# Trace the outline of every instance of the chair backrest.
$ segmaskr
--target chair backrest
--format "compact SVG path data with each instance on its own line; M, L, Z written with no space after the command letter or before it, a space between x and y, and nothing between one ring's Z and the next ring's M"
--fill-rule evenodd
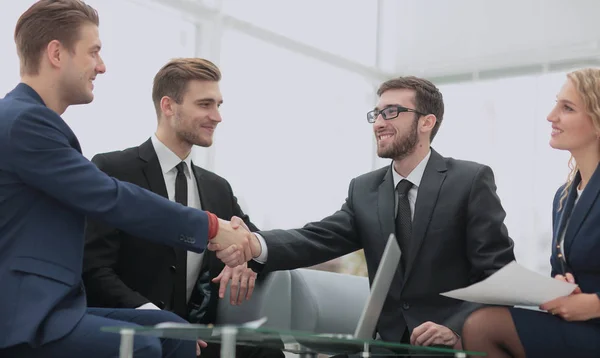
M249 301L245 301L240 305L231 305L229 300L230 294L230 287L228 286L225 297L219 301L217 314L216 323L220 325L227 324L239 324L258 319L263 317L267 317L267 321L263 326L267 328L291 330L291 297L292 293L291 282L291 276L289 271L277 271L267 274L264 278L257 280L253 294Z
M229 303L229 287L224 298L219 302L216 324L240 324L267 316L267 321L264 326L275 329L304 331L318 333L335 333L350 334L354 333L370 292L368 279L364 277L309 269L297 269L289 271L277 271L269 274L262 280L257 282L253 295L249 301L244 301L240 306L234 306Z
M359 276L307 269L299 269L291 271L292 285L292 301L291 322L293 330L323 333L355 334L354 333L370 292L368 278Z

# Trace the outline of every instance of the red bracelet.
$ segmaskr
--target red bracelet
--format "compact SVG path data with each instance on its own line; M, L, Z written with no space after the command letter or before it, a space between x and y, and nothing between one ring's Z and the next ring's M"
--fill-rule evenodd
M208 240L210 240L214 238L217 234L219 230L219 221L216 215L210 212L206 211L208 218L209 229L208 230Z

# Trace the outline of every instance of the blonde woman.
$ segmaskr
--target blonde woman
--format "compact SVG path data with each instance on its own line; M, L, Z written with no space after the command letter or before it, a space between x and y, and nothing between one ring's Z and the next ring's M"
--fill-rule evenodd
M598 168L600 161L600 69L585 69L568 73L566 81L557 96L556 105L546 119L553 125L550 144L554 149L567 150L571 153L572 172L566 184L559 188L555 196L553 206L553 234L551 262L553 278L576 283L579 287L570 295L540 305L542 312L524 309L495 307L485 308L475 312L467 320L463 329L463 346L468 350L487 352L489 358L506 357L600 357L600 172Z

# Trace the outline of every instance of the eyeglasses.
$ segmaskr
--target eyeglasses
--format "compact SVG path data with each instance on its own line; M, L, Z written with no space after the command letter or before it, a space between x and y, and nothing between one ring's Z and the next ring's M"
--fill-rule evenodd
M367 121L370 123L375 123L376 119L381 114L384 120L388 120L396 118L400 113L407 112L412 112L416 113L421 116L427 115L416 110L397 105L394 106L389 106L381 110L375 109L367 113Z

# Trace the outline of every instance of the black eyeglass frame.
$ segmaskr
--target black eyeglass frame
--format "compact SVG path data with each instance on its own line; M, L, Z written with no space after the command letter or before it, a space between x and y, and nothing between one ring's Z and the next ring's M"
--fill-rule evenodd
M394 105L385 107L381 110L375 109L371 111L367 112L367 119L368 123L375 123L377 117L381 114L384 120L390 120L396 118L401 113L408 112L412 112L417 114L421 116L425 116L428 115L416 110L398 105ZM392 116L387 116L386 111L390 109L396 109L396 115Z

